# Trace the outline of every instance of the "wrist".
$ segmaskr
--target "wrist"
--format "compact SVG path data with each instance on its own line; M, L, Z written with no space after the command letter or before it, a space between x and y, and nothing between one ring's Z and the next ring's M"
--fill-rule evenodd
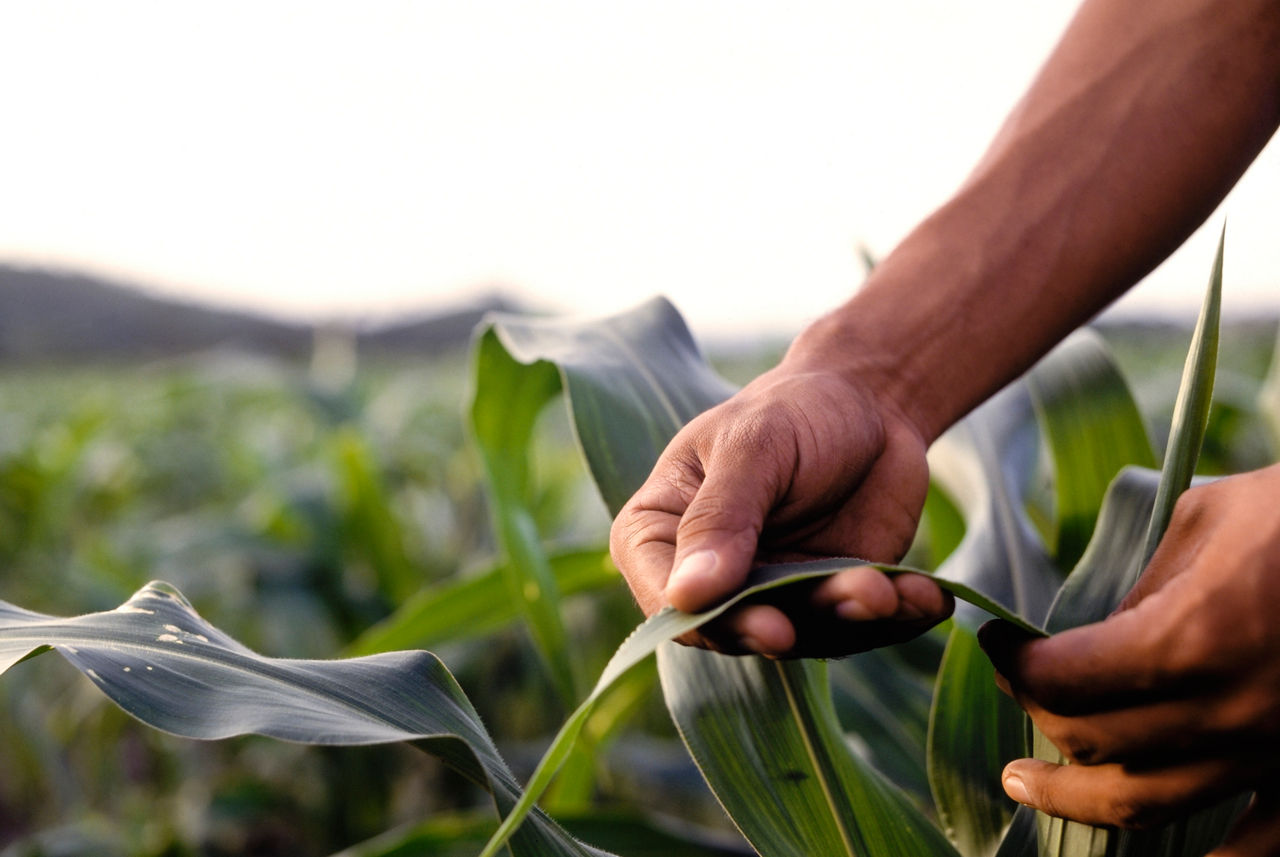
M813 322L795 339L778 367L789 374L822 374L838 377L842 382L859 391L864 403L869 402L887 421L903 425L927 445L946 427L933 399L915 374L914 367L901 348L889 347L875 335L869 318L864 317L852 301Z

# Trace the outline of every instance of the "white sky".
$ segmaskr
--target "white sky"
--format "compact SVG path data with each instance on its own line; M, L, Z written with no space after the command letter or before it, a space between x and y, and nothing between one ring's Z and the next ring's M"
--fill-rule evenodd
M130 278L184 296L310 317L435 307L499 285L546 306L596 314L621 309L660 291L672 297L701 332L761 329L789 331L846 297L861 278L857 244L883 255L962 179L1067 22L1076 0L836 2L472 2L273 3L71 2L7 3L0 7L0 259L83 268ZM1239 311L1274 293L1280 253L1270 227L1279 213L1280 153L1273 144L1228 201L1227 306ZM1197 304L1207 277L1221 214L1126 301L1143 309L1169 298L1180 308Z

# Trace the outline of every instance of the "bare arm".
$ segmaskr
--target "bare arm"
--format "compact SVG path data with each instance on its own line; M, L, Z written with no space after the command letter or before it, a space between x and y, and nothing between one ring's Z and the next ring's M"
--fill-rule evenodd
M1280 4L1269 2L1087 0L1039 75L1007 120L978 166L953 198L909 235L856 297L801 336L790 359L828 361L837 354L855 363L877 359L898 383L894 393L928 441L1034 361L1161 262L1209 215L1280 124Z
M646 613L668 603L689 610L707 606L738 588L754 560L843 555L892 562L910 545L928 483L923 451L943 430L1034 362L1065 334L1092 316L1163 259L1210 213L1280 123L1280 4L1271 0L1165 0L1086 0L1064 37L975 170L952 198L910 234L852 299L801 334L781 363L722 406L701 416L673 440L649 479L614 522L613 554ZM695 641L734 652L837 654L897 640L947 616L951 601L926 579L908 575L890 580L864 568L832 577L803 606L743 608Z

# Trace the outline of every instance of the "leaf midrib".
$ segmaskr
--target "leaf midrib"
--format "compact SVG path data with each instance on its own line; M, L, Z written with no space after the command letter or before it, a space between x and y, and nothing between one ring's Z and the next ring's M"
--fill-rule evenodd
M790 675L781 662L771 661L772 665L778 675L811 766L814 771L832 818L840 835L846 854L850 857L858 857L842 817L834 794L820 762L811 733L812 724L801 708L795 694Z

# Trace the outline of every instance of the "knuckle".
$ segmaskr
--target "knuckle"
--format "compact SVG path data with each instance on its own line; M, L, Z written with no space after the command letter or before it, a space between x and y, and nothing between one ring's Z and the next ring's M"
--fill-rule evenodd
M1208 483L1190 488L1182 493L1176 502L1171 520L1170 529L1190 528L1194 526L1211 511L1218 502L1217 495L1220 490L1220 483Z
M1105 756L1101 751L1097 743L1092 737L1074 732L1063 736L1054 742L1068 759L1074 764L1085 765L1094 765L1105 761Z
M726 498L716 495L707 494L699 497L696 503L690 505L680 520L679 531L681 536L692 535L704 532L725 529L728 521L737 515L734 505Z

